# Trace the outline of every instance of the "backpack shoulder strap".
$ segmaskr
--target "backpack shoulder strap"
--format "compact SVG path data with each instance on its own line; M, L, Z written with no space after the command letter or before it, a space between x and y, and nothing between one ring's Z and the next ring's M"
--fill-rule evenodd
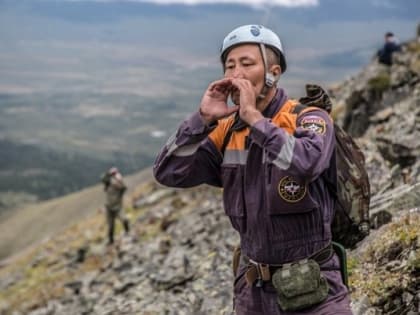
M294 108L292 112L294 114L299 115L306 107L307 109L307 106L301 103L297 103Z
M230 127L226 133L224 137L220 152L223 154L221 155L223 155L230 140L232 136L233 132L242 130L242 129L247 127L247 124L241 120L238 114L236 112L233 123ZM282 107L279 111L283 111L285 110L292 113L297 115L307 108L309 107L305 105L297 102L298 103L286 106L286 108Z
M245 122L240 119L239 114L235 114L234 121L226 133L224 137L220 151L222 155L223 155L234 131L238 131L243 129L247 127L247 125Z
M238 131L243 129L247 127L247 124L241 120L238 114L236 113L234 118L234 122L233 123L226 133L224 137L220 151L223 155L230 140L234 131ZM296 114L297 116L305 110L312 110L312 108L310 107L314 107L314 109L319 109L319 107L314 106L308 106L297 101L294 105L294 103L286 108L286 109L282 107L280 111L284 110L289 111L293 114Z
M221 152L223 156L226 149L227 145L229 142L231 138L233 131L233 129L231 128L229 128L223 140L223 141L220 152Z

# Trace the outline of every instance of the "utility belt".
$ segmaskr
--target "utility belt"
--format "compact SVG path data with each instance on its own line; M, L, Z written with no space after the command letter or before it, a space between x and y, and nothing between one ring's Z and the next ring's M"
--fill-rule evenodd
M263 287L264 282L271 282L277 293L277 302L281 309L285 311L294 311L307 308L323 302L327 298L329 289L327 281L320 271L320 265L331 259L334 254L333 244L329 245L307 258L294 262L282 264L267 264L257 262L244 255L240 255L240 250L236 250L240 257L237 262L237 266L242 265L248 266L244 276L248 285L249 286Z
M291 264L270 264L260 263L255 261L244 255L240 255L240 265L247 265L248 267L245 275L246 279L248 285L251 286L255 284L257 287L261 287L263 284L263 282L271 281L272 276L277 270L290 265ZM330 244L324 248L307 258L307 260L314 260L319 266L331 259L334 253L334 250L332 244Z

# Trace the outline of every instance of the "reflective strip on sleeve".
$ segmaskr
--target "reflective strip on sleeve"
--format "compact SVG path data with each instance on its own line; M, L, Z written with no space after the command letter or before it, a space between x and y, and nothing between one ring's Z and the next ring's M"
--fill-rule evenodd
M165 147L170 147L175 141L176 140L176 136L177 132L174 132L168 139L165 145L167 146Z
M177 133L175 132L170 136L165 145L168 151L167 150L166 156L167 156L171 155L176 148L178 148L178 147L175 142L176 142L176 135Z
M226 150L224 154L223 164L228 164L245 165L247 160L248 152L248 150Z
M181 157L189 156L193 154L197 151L201 144L201 142L200 142L193 144L188 145L180 146L176 144L176 136L177 132L176 132L170 136L166 143L167 151L165 157L171 156L172 155L176 156Z
M283 145L278 155L274 161L273 159L273 164L277 166L278 168L282 170L286 170L289 168L292 161L294 148L296 140L293 136L288 136L286 143Z
M172 151L174 156L183 157L192 155L197 151L201 144L201 142L197 142L199 143L189 144L191 145L186 145L179 147L178 146Z

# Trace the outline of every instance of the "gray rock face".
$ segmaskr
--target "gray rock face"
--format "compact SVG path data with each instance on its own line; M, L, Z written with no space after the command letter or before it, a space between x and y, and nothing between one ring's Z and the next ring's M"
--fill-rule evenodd
M420 70L419 45L414 42L404 44L401 53L394 54L394 62L391 67L379 64L376 60L367 66L357 75L347 80L329 91L335 100L334 103L338 104L344 107L344 111L339 118L345 130L355 137L361 137L365 133L372 122L370 118L382 110L387 109L391 106L395 108L399 107L398 103L405 101L413 111L414 116L418 115L419 105L418 91L420 86ZM405 127L403 119L399 125Z
M370 180L372 197L370 207L372 233L359 246L352 255L358 257L377 239L382 237L381 227L398 219L403 213L417 213L420 209L420 70L420 44L415 42L406 43L401 53L395 54L394 64L390 67L383 66L374 62L357 76L347 81L333 90L337 103L346 104L345 110L340 119L350 133L359 137L357 141L363 149L366 159L366 165ZM373 306L367 296L354 301L352 306L354 314L420 314L419 273L408 268L417 258L418 246L413 244L408 247L405 243L393 242L386 251L381 253L371 264L377 264L375 272L386 270L401 274L401 279L411 279L401 281L400 285L393 288Z

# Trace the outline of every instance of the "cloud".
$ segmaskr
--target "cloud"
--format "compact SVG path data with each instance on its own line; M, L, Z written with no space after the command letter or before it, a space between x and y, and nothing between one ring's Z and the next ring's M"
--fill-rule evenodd
M381 7L387 9L397 9L398 7L399 6L395 4L388 0L372 0L371 2L373 6L377 7Z
M99 2L116 2L120 3L127 2L136 2L140 3L143 2L159 4L165 5L176 4L190 5L211 4L231 4L248 5L254 7L260 7L264 5L272 6L295 7L302 7L315 6L319 5L319 0L67 0L65 1L78 2L90 1Z
M297 7L302 6L311 6L318 5L318 0L137 0L144 2L151 2L159 4L183 4L187 5L210 4L240 4L254 6L268 5L273 6Z

